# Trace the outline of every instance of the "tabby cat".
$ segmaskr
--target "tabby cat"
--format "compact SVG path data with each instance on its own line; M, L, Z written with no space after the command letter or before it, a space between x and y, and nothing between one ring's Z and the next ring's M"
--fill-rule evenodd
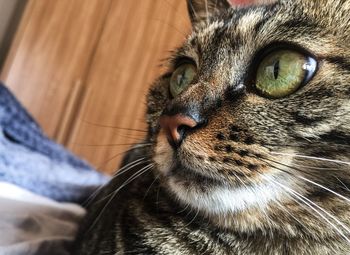
M232 6L227 0L187 0L193 31L184 44L177 50L169 61L169 70L156 81L149 91L146 117L149 128L144 142L132 148L124 161L124 166L107 186L100 191L89 208L89 213L81 228L73 254L271 254L350 254L350 47L350 0L280 0L270 4L241 7Z

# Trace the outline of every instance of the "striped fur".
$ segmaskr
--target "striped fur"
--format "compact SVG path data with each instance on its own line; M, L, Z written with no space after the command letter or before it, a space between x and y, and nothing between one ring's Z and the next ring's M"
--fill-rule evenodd
M272 4L235 8L223 0L188 0L189 11L193 25L193 32L169 61L169 71L157 80L151 88L148 95L147 123L150 128L144 143L151 144L131 150L125 159L124 166L132 166L100 191L89 208L89 213L82 227L76 243L74 254L314 254L350 254L350 99L350 0L281 0ZM291 95L278 99L269 99L256 93L253 84L255 70L262 54L268 50L281 46L307 52L318 60L318 69L312 80ZM204 125L190 133L176 151L169 144L163 131L159 126L159 119L162 114L185 113L192 111L205 120ZM171 98L169 91L169 79L177 63L184 57L196 63L198 71L195 81L176 98Z

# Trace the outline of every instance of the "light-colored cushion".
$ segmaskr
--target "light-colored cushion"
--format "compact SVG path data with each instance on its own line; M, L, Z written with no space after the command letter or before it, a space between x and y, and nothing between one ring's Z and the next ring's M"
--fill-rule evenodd
M0 254L5 255L35 255L64 255L69 254L68 249L74 239L78 229L78 224L85 214L85 209L75 204L67 203L60 203L42 196L37 195L12 184L0 182Z

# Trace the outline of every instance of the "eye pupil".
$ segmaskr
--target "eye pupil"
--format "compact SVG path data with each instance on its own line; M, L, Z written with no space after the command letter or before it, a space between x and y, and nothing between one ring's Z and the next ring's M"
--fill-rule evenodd
M281 61L277 60L274 65L274 67L273 71L275 80L277 80L279 73L280 66L280 62Z
M182 73L178 75L177 78L177 82L180 87L184 82L185 80L185 75L186 74Z
M175 97L183 91L186 87L190 85L190 84L193 80L196 74L196 69L195 65L191 64L183 64L178 67L173 73L170 79L170 92L173 97Z

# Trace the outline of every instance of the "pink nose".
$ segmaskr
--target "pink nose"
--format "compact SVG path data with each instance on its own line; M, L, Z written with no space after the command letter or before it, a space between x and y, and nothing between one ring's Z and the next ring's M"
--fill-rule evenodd
M189 129L193 128L197 126L197 122L191 118L187 116L181 114L177 114L172 116L165 115L161 116L160 121L160 125L166 134L167 137L170 144L174 146L179 146L183 139L185 134L185 131Z

